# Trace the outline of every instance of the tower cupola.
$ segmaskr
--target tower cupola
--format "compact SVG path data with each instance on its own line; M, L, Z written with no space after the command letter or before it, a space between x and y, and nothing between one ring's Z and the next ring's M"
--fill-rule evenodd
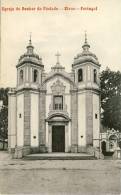
M100 66L97 56L88 49L90 49L90 45L88 43L87 39L87 35L85 32L85 41L82 47L83 49L83 51L81 53L77 54L77 55L74 59L73 65L71 66L77 66L75 65L81 64L87 62L91 62L99 66Z
M25 48L27 49L26 53L25 53L22 55L20 57L18 61L17 67L18 67L24 64L25 63L29 63L27 62L32 63L36 65L41 66L43 67L42 60L43 59L39 57L39 55L34 52L34 46L32 44L31 37L30 37L28 46Z
M83 45L82 46L82 52L78 53L74 59L74 61L72 65L72 68L75 73L75 81L78 85L79 88L94 88L99 89L99 73L100 65L98 59L96 55L90 51L90 46L87 40L87 35L85 31L85 40Z

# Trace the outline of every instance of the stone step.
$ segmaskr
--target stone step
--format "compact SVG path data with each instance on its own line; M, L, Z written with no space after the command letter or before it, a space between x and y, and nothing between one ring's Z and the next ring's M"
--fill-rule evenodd
M114 158L111 156L104 156L104 160L112 160Z
M25 160L93 160L97 159L93 156L88 154L83 153L73 154L75 153L65 154L57 154L59 153L55 154L57 153L53 154L53 153L51 154L31 154L24 157Z
M107 160L112 160L113 158L113 156L114 152L104 152L104 159Z

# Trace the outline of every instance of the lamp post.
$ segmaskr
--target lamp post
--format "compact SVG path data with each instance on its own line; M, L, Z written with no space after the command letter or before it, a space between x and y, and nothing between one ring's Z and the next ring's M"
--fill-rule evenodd
M3 144L3 149L4 151L5 143L6 136L7 130L7 125L6 127L7 123L7 114L6 113L8 109L8 106L3 105L3 100L0 100L0 131ZM4 109L5 107L5 111Z

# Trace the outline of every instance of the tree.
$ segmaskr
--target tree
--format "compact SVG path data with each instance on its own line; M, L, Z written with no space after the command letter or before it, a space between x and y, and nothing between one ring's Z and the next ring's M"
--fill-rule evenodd
M102 71L100 79L101 79L101 106L103 110L103 117L102 121L103 125L109 128L113 128L121 131L121 73L120 71L114 72L116 71L112 71L108 68L105 69L107 70Z
M4 150L4 145L6 138L7 140L8 132L8 92L9 88L1 88L0 91L0 100L4 101L3 102L3 106L0 111L0 138L3 142L3 148Z

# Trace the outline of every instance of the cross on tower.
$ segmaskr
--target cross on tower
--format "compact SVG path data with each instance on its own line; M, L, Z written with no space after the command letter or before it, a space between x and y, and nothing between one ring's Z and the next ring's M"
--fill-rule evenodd
M55 55L57 58L57 63L55 64L60 64L59 59L59 58L61 55L58 51L56 55Z
M30 31L30 36L29 43L31 46L31 41L32 33Z
M85 43L87 43L87 31L85 29Z
M89 50L90 46L88 43L87 38L87 31L85 31L85 40L83 46L82 45L83 50L87 52Z

